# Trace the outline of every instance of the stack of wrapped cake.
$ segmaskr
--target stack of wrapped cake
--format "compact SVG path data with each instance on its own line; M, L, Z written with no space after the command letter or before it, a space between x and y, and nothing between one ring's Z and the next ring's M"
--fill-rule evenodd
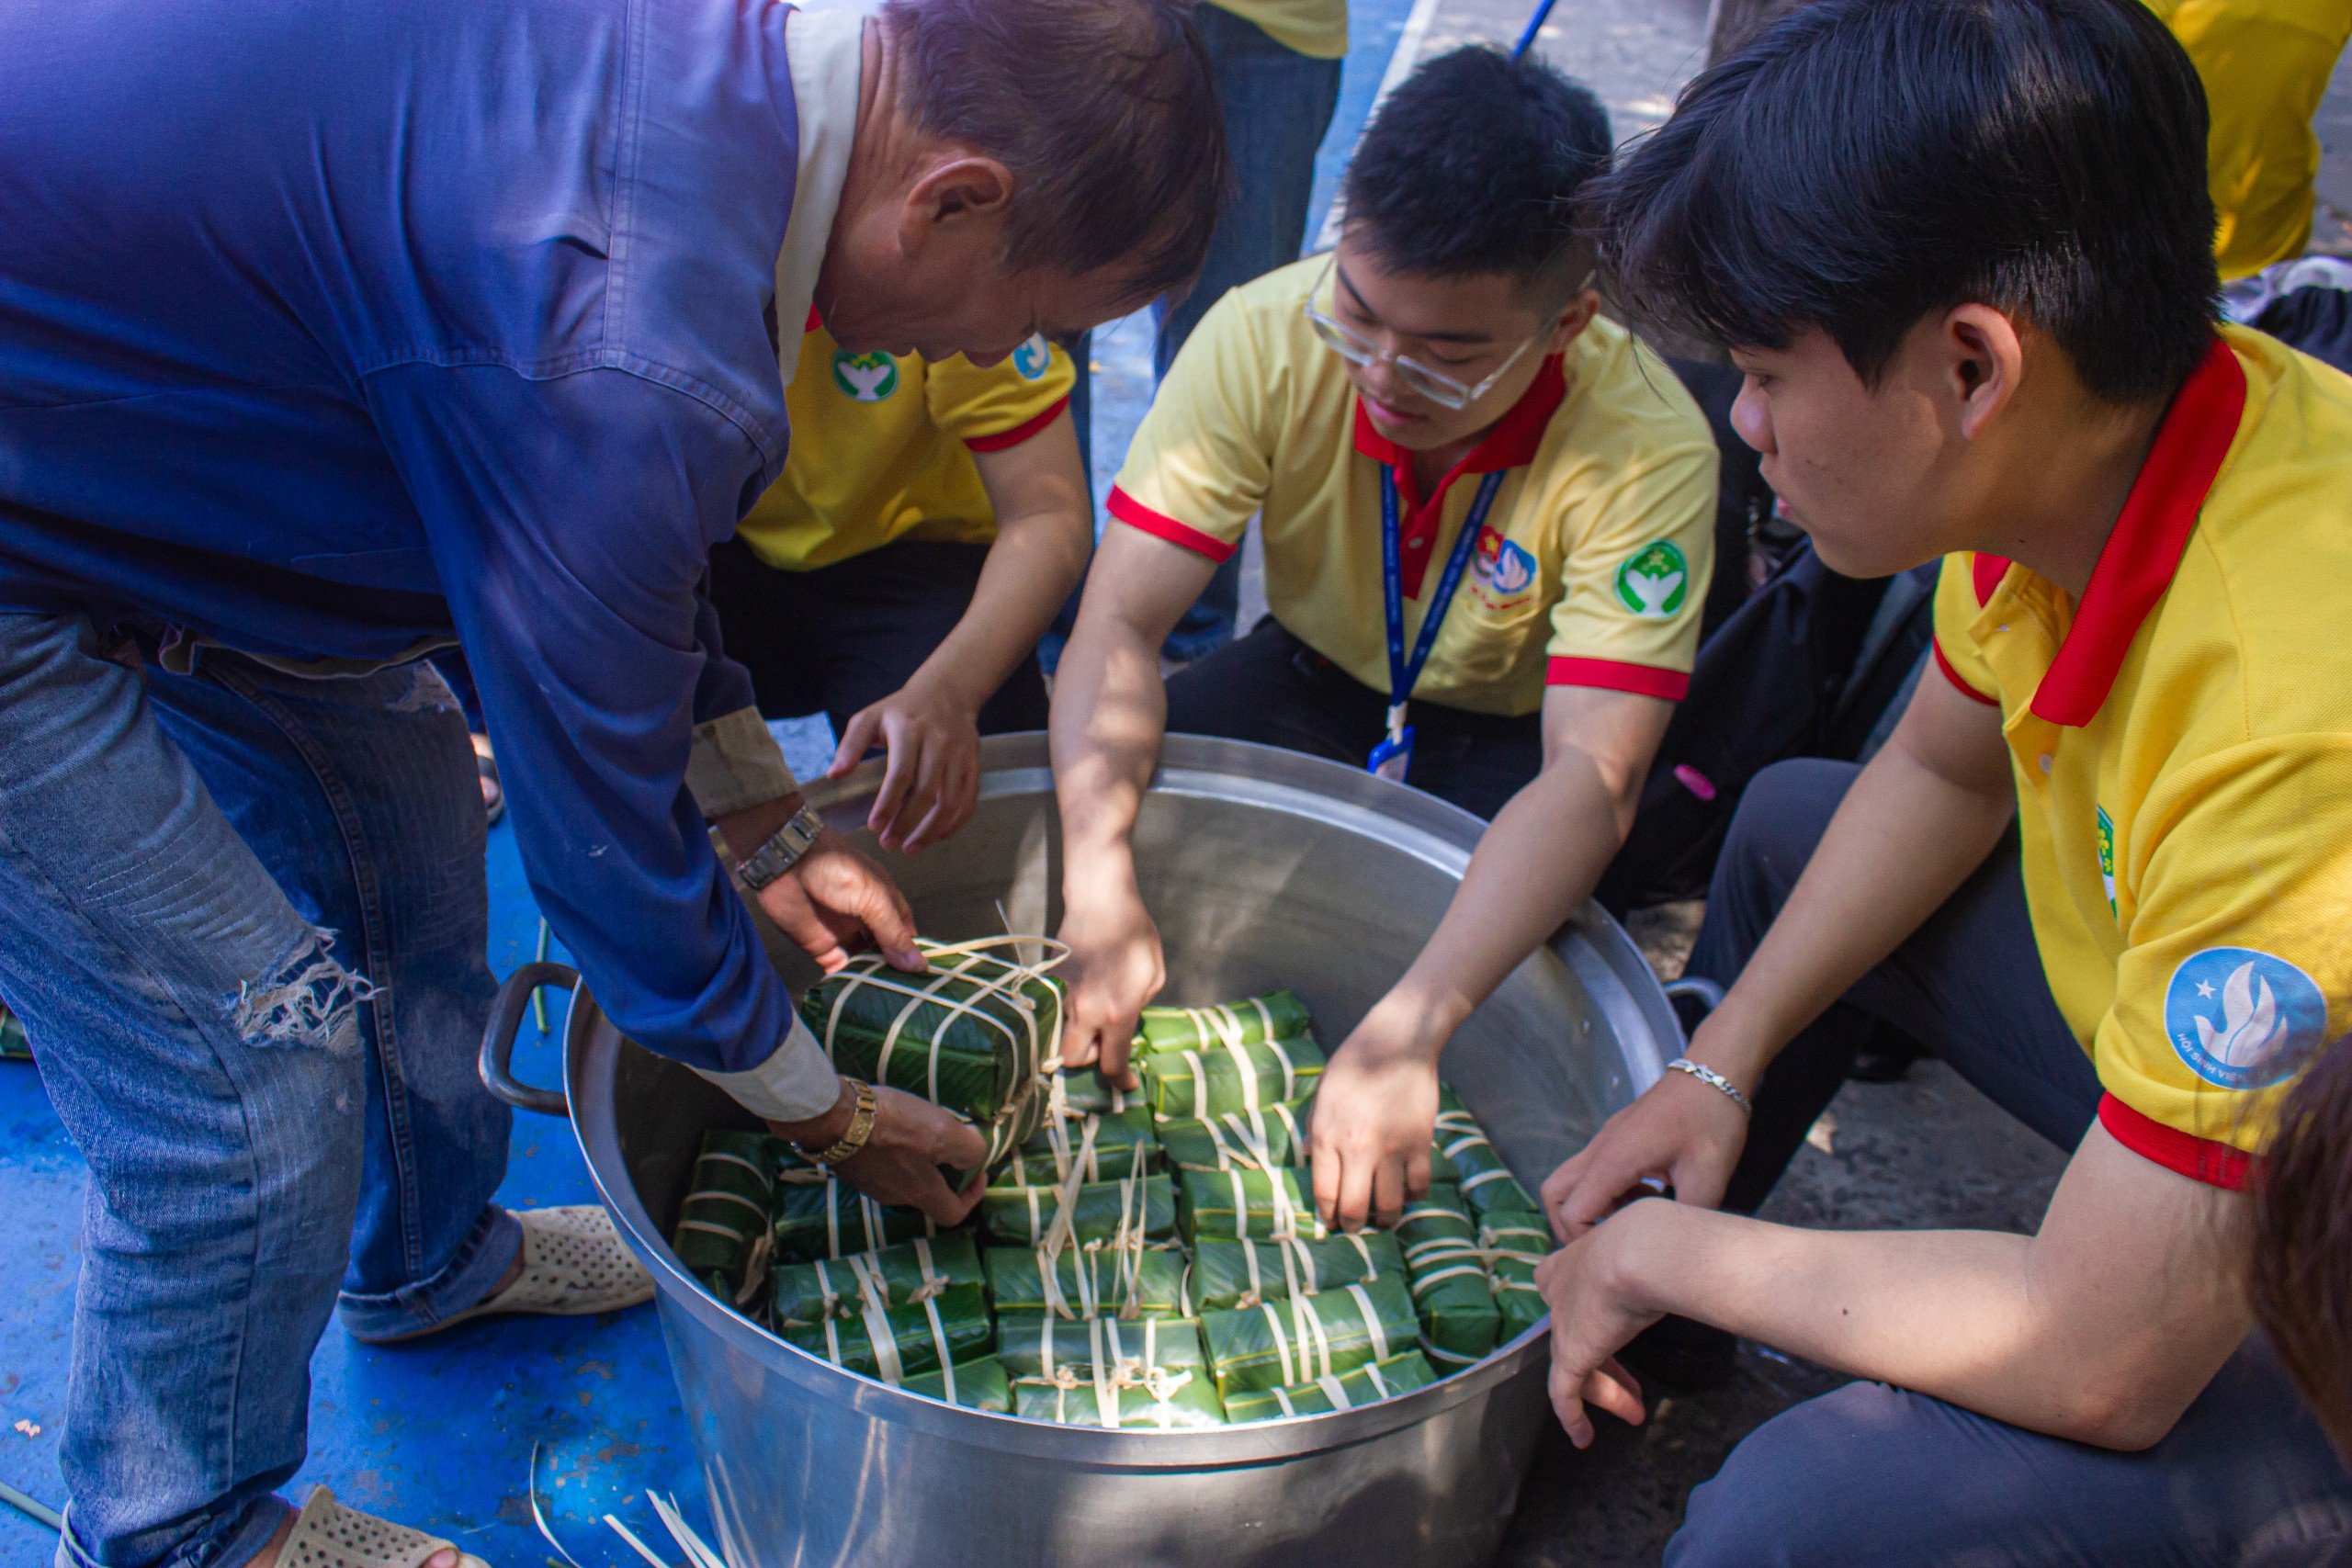
M1446 1092L1432 1149L1433 1186L1390 1233L1328 1234L1315 1213L1305 1132L1324 1059L1304 1004L1287 991L1215 1007L1147 1009L1135 1044L1140 1091L1047 1065L1061 1015L1058 984L996 942L931 948L932 974L905 976L867 959L811 988L801 1010L842 1071L922 1095L972 1120L990 1138L989 1180L973 1223L940 1233L918 1212L876 1206L761 1133L707 1133L674 1235L678 1258L718 1297L791 1342L852 1371L970 1407L1064 1424L1170 1431L1347 1409L1422 1386L1476 1361L1544 1315L1533 1269L1551 1246L1546 1223L1461 1102Z

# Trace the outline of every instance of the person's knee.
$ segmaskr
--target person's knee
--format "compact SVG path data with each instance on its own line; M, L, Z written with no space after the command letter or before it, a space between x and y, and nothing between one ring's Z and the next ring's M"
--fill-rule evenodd
M243 980L224 1004L242 1043L255 1049L315 1049L332 1055L357 1055L361 1043L358 1007L375 996L375 987L366 978L349 970L333 955L334 934L312 929L267 966Z
M1903 1498L1917 1496L1902 1484L1906 1451L1915 1462L1924 1454L1903 1435L1923 1436L1937 1402L1876 1383L1857 1382L1793 1407L1762 1425L1734 1449L1716 1475L1691 1493L1683 1524L1664 1553L1665 1568L1833 1568L1844 1562L1860 1565L1884 1560L1894 1511L1912 1512Z
M1769 887L1784 896L1802 872L1859 771L1855 764L1815 759L1799 759L1775 763L1756 774L1746 789L1728 831L1715 875L1719 886L1727 879Z

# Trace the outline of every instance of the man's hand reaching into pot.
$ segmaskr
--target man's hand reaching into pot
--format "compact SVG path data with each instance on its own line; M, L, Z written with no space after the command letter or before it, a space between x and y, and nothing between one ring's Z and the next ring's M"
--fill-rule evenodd
M919 973L927 966L916 945L913 918L906 901L881 866L852 847L842 835L828 828L795 865L754 895L763 913L831 975L844 966L853 953L871 943L897 968ZM738 862L751 855L797 811L802 798L796 794L719 818L718 825L730 856Z
M968 1122L911 1094L876 1085L876 1114L865 1144L833 1168L846 1183L881 1204L918 1208L942 1227L962 1223L979 1200L985 1184L986 1141ZM810 1154L825 1150L842 1138L856 1111L855 1083L843 1077L837 1103L824 1115L808 1122L768 1123L773 1131ZM969 1182L960 1193L948 1185L943 1168L974 1171Z

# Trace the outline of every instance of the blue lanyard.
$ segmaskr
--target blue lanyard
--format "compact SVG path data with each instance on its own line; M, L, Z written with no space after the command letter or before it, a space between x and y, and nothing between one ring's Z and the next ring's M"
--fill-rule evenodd
M1424 615L1409 660L1404 648L1399 502L1393 470L1384 465L1381 471L1384 586L1388 664L1390 678L1389 729L1393 739L1399 729L1407 704L1430 655L1443 619L1507 470L1498 470L1486 474L1464 521L1453 551Z

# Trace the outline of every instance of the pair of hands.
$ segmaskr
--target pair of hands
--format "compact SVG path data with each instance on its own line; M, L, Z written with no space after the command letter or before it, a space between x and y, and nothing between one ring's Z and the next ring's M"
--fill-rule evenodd
M831 975L844 966L853 952L871 942L896 968L919 973L928 967L917 946L911 911L885 870L829 829L792 868L756 895L763 913ZM986 1141L967 1122L918 1097L877 1084L876 1121L865 1146L834 1168L850 1185L882 1203L916 1207L942 1226L960 1223L979 1201ZM855 1090L845 1078L838 1100L825 1114L804 1122L769 1122L773 1131L808 1150L821 1150L841 1139L855 1111ZM969 1184L960 1192L948 1186L942 1167L976 1171Z
M1317 1208L1326 1224L1354 1232L1369 1223L1394 1224L1408 1199L1428 1190L1431 1134L1438 1105L1437 1046L1403 1011L1383 1005L1365 1019L1330 1058L1319 1081L1309 1132ZM1108 1079L1131 1089L1138 1086L1129 1057L1140 1013L1166 983L1164 954L1157 927L1132 889L1069 904L1059 936L1072 950L1060 973L1067 986L1060 1060L1066 1066L1097 1066Z

